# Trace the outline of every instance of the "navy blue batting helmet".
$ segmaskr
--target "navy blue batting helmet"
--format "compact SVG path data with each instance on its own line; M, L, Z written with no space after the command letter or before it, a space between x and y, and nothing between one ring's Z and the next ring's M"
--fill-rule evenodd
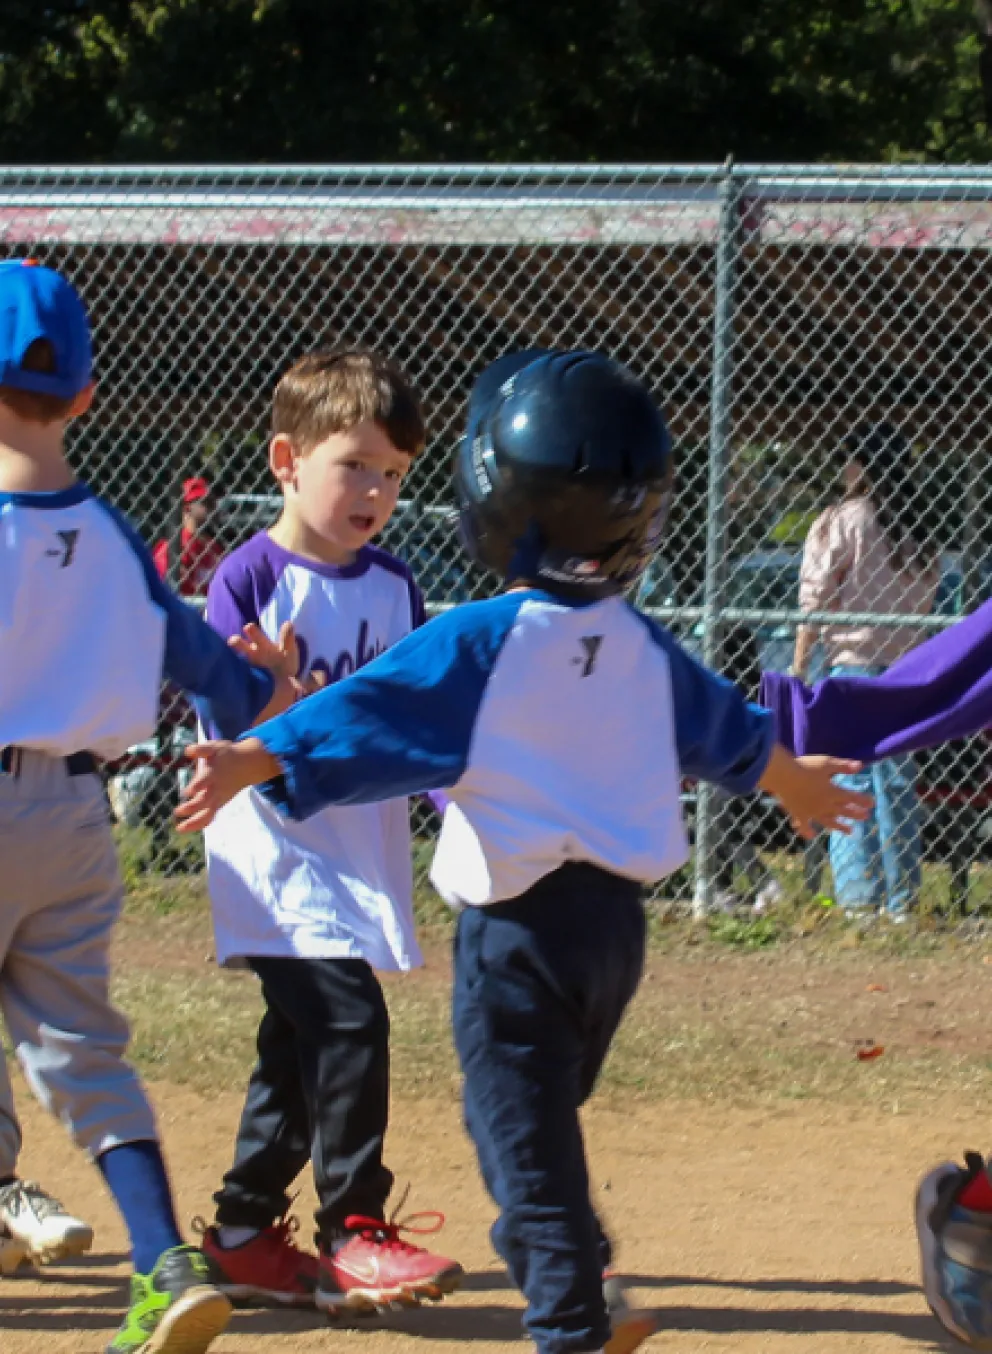
M620 592L640 576L655 550L663 530L671 478L671 440L663 415L645 386L620 364L596 352L529 350L500 358L479 376L470 398L467 430L456 461L455 477L463 543L472 558L509 580L522 580L589 600Z

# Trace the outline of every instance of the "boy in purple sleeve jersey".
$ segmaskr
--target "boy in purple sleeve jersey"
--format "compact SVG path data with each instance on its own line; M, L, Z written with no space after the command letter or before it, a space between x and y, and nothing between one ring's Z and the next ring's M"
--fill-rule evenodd
M216 1197L216 1224L203 1230L203 1246L225 1291L236 1299L362 1311L442 1296L456 1288L463 1270L455 1262L404 1241L384 1213L393 1178L382 1162L389 1096L389 1019L377 971L407 970L422 963L414 928L408 799L402 794L378 804L327 808L306 822L294 821L260 793L247 788L219 816L206 835L208 877L219 963L249 967L260 979L265 1009L232 1164ZM272 528L253 537L222 562L208 590L207 618L217 631L249 651L275 645L287 625L292 625L300 673L329 685L356 671L425 622L424 601L405 564L369 544L393 515L402 481L424 442L424 423L415 397L400 371L373 353L343 351L306 355L281 377L274 395L269 463L284 496L283 514ZM316 1215L319 1256L295 1246L288 1213L292 1183L311 1161L320 1205Z
M492 1241L528 1302L526 1325L541 1354L630 1354L654 1329L650 1315L626 1308L608 1271L611 1247L592 1206L578 1109L592 1090L642 970L645 934L642 886L677 869L689 855L679 796L681 775L710 779L736 794L766 787L805 835L811 817L830 824L866 815L871 800L832 784L832 775L858 765L821 758L803 765L774 744L770 717L730 683L694 662L668 633L624 601L624 592L639 578L662 537L673 470L666 424L650 393L626 369L593 352L509 355L482 374L472 394L468 430L455 465L463 539L469 553L507 582L504 595L451 609L345 680L317 694L246 742L201 745L190 753L204 759L180 815L187 829L205 826L244 786L262 784L264 798L304 825L331 804L359 807L413 791L445 789L448 800L431 874L436 888L459 912L454 961L453 1028L464 1077L465 1122L499 1213Z
M762 675L761 702L772 711L781 743L798 753L820 752L872 761L976 734L992 726L992 602L987 602L972 614L912 650L875 678L828 678L809 687L796 678L770 672ZM948 1161L928 1172L917 1191L916 1217L924 1292L936 1317L951 1334L976 1349L992 1351L992 1180L988 1163L976 1153L967 1152L964 1168Z

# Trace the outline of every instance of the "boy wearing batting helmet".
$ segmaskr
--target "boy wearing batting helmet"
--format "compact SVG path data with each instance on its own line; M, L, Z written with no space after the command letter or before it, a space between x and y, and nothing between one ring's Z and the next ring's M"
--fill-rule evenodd
M0 886L0 1009L32 1089L97 1163L128 1227L135 1270L128 1313L107 1354L199 1354L226 1325L231 1304L209 1281L206 1259L178 1233L153 1113L136 1075L124 1058L129 1029L108 995L109 944L123 893L98 765L152 734L163 675L205 700L204 715L234 733L293 700L292 682L252 668L165 587L132 528L72 474L63 448L69 421L87 412L93 396L90 333L83 302L64 277L27 260L0 262L0 727L0 839L5 844ZM42 1191L15 1176L20 1140L8 1079L0 1058L0 1218L8 1234L31 1256L44 1260L88 1248L92 1234Z
M625 368L594 352L512 354L484 372L475 386L454 475L464 542L473 558L504 579L506 593L446 612L362 671L239 742L202 745L193 752L204 760L180 814L188 828L200 827L242 784L272 780L266 790L288 813L304 817L326 802L359 803L414 789L445 788L449 801L432 869L433 884L459 912L454 962L454 1033L464 1077L465 1119L499 1215L492 1239L528 1302L526 1325L543 1353L633 1350L653 1328L644 1315L623 1308L611 1318L603 1281L610 1249L591 1202L579 1117L641 974L645 933L641 888L680 867L689 853L679 794L681 776L707 778L738 794L762 786L778 798L801 832L866 813L869 800L833 786L831 776L852 763L797 761L774 744L770 716L686 654L670 635L627 603L623 593L642 573L662 537L674 466L664 416L644 386Z

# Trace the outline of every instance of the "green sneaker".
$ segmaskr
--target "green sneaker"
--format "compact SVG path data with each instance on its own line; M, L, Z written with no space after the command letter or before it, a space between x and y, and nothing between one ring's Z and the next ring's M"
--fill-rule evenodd
M164 1252L149 1275L132 1275L130 1307L122 1325L106 1349L105 1354L202 1354L226 1327L232 1312L230 1301L212 1284L209 1262L199 1249L184 1244Z

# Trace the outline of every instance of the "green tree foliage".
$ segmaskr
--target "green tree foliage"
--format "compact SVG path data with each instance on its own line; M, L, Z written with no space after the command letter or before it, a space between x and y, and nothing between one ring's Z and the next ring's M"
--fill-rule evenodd
M71 161L591 161L777 160L987 159L987 147L979 70L980 24L962 0L707 0L578 0L542 6L525 0L172 0L168 3L5 0L0 36L0 159L15 163Z

